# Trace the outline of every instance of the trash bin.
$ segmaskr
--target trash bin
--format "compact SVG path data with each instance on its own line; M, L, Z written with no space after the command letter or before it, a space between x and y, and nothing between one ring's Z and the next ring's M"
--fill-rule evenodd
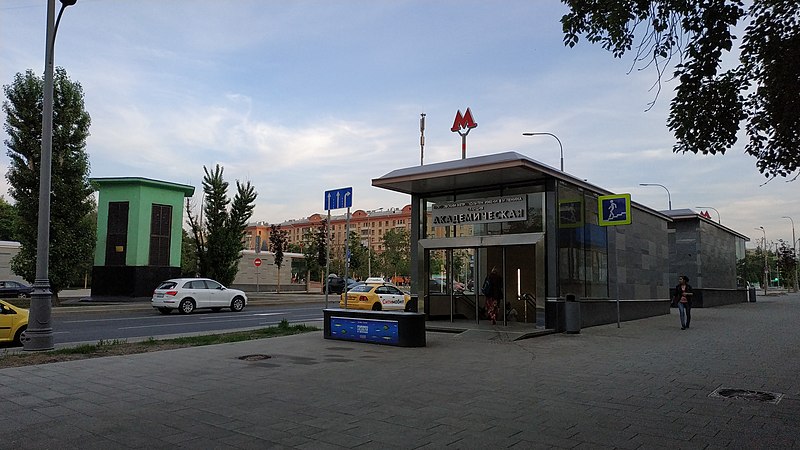
M580 303L574 294L567 294L565 304L565 333L577 334L580 333L581 325Z
M749 301L750 302L756 302L756 289L755 287L751 287L748 289L749 293L748 295Z

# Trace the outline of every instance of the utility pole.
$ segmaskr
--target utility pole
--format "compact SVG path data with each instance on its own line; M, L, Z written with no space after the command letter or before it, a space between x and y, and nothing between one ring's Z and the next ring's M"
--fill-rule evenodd
M798 292L798 265L797 240L796 240L794 223L792 218L788 216L784 216L781 218L785 218L790 220L792 225L792 230L793 254L795 263L794 284L793 288L794 292Z
M425 119L426 115L425 113L421 113L420 124L420 165L423 165L424 149L425 139L424 141Z

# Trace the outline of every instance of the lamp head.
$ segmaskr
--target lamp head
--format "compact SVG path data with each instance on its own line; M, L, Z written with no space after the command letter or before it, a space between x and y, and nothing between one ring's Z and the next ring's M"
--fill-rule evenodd
M64 7L69 6L75 5L77 1L78 0L60 0L60 1Z

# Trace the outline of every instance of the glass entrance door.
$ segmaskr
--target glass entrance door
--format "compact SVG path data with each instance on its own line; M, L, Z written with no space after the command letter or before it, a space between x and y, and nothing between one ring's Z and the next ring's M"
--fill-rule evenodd
M484 281L491 270L495 268L502 279L503 298L497 303L497 324L509 325L523 323L544 326L544 265L537 251L537 245L514 245L506 246L467 248L430 249L425 251L427 279L425 290L426 302L426 312L431 319L463 320L479 322L489 320L485 297L481 291Z
M527 245L505 247L505 270L507 294L504 314L508 322L519 322L531 324L535 324L540 327L544 327L545 323L544 271L536 269L544 266L537 263L537 246Z

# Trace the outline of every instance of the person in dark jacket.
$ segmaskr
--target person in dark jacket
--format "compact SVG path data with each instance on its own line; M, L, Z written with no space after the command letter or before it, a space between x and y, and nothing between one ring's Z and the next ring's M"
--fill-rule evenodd
M690 286L688 276L682 275L679 278L679 283L675 289L675 295L673 298L673 303L677 304L679 312L681 327L682 330L689 328L691 319L691 302L693 294L691 284Z
M499 302L503 300L503 280L496 267L494 267L490 272L485 283L487 285L484 294L486 297L485 307L487 316L491 320L493 325L495 325L497 316Z

